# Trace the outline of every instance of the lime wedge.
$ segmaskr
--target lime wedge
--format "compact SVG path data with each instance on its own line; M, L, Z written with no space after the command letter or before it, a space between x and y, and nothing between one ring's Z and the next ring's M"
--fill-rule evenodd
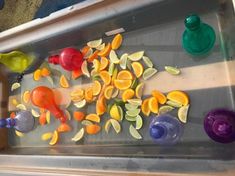
M138 61L143 57L144 53L144 51L139 51L134 53L133 53L127 57L132 61Z
M87 120L84 120L80 123L85 126L92 125L93 123L91 121Z
M40 114L36 111L33 109L31 109L31 114L35 117L40 117Z
M153 63L152 62L149 58L150 57L143 56L143 60L147 67L153 68L151 67L153 67Z
M83 108L86 104L86 100L84 98L83 100L75 103L73 104L78 108Z
M81 128L75 135L71 140L76 142L82 139L84 135L85 131L84 128Z
M144 71L143 75L143 79L146 80L152 77L153 75L157 73L157 70L154 68L148 68Z
M138 108L138 105L134 105L126 103L125 106L126 109L129 110L133 110Z
M143 120L141 116L139 115L137 115L136 118L136 129L138 130L142 128L143 124Z
M138 84L135 90L135 93L137 98L141 99L143 92L144 87L144 83L140 83L139 86Z
M135 129L133 125L130 125L129 130L130 133L133 138L138 139L142 139L142 137L139 132Z
M161 106L159 109L159 115L167 113L175 109L174 108L174 107L167 105L163 105L165 106Z
M106 121L105 125L104 129L105 128L106 133L109 133L110 128L111 124L111 119L110 119Z
M46 114L46 121L49 125L50 123L50 111L47 111Z
M102 39L98 39L98 40L89 41L87 44L87 46L89 46L91 48L96 48L100 45L102 44Z
M131 88L134 89L137 87L138 83L138 79L136 78L135 78L132 83Z
M25 134L19 131L15 130L15 134L19 137L23 137L24 135Z
M121 56L120 61L120 66L122 69L126 69L127 65L128 54L126 53L125 53Z
M142 100L140 99L130 99L126 101L129 101L127 102L133 105L140 106L142 104Z
M84 57L85 59L90 57L93 53L92 47L91 49L90 47Z
M187 121L187 117L189 108L189 104L185 106L184 106L180 108L179 107L178 113L178 117L181 122L186 123Z
M121 107L119 106L117 106L119 113L120 117L120 121L124 120L123 119L123 111Z
M88 70L88 65L86 60L84 61L83 62L81 66L81 69L82 73L88 77L90 77L90 74Z
M175 67L169 66L165 66L165 70L169 73L173 75L179 75L181 73L180 69L179 69Z
M108 73L109 71L110 76L112 76L115 68L115 64L111 62L109 66Z
M113 119L110 119L112 126L114 129L116 133L120 133L121 129L121 125L120 124L117 120Z
M120 61L115 51L113 50L111 50L109 56L111 62L115 64L119 64Z
M47 76L46 78L51 85L54 86L54 82L51 76Z
M15 107L18 109L23 110L27 110L26 106L23 104L19 104Z
M46 133L45 133L41 136L41 140L46 141L52 138L53 134L54 133L48 132Z
M103 43L97 47L95 48L100 51L104 49L105 47L105 43Z
M116 98L118 96L119 92L119 90L115 88L114 88L112 96L112 98Z
M69 111L67 110L64 111L64 112L68 120L71 120L71 115Z
M182 104L174 101L168 100L166 103L166 104L176 108L178 108L182 107Z
M136 121L136 117L133 117L126 114L125 117L126 120L132 122Z
M135 117L136 116L140 113L140 109L133 109L135 110L130 110L126 111L126 114L129 116Z
M19 88L21 86L20 83L13 83L11 87L11 91L12 91Z

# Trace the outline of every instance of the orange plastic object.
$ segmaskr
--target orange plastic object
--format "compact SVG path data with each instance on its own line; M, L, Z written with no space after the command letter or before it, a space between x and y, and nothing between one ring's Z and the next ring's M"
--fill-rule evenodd
M74 119L80 122L81 121L85 119L85 114L84 113L79 111L75 111L73 114Z
M86 132L89 134L97 134L101 129L101 127L100 126L96 124L91 124L93 125L87 125L86 128Z
M32 90L31 95L31 101L35 106L49 110L53 115L63 123L65 123L67 119L65 115L61 109L56 105L55 100L54 94L52 90L49 88L45 86L39 86Z
M72 130L70 126L66 123L62 123L62 125L61 123L57 129L58 132L68 132Z

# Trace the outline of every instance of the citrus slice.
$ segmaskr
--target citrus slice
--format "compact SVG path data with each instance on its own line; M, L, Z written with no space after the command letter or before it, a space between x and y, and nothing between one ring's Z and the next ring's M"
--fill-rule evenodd
M165 106L161 106L159 109L159 115L167 113L175 109L174 108L174 107L167 105L163 105Z
M100 45L102 44L102 39L98 39L98 40L89 41L87 44L87 46L89 46L91 48L96 48Z
M138 131L137 132L136 127L135 129L133 125L130 125L129 130L129 132L133 138L138 139L142 139L142 137Z
M40 116L40 114L36 111L33 109L31 109L31 113L35 118L36 116L36 118Z
M137 98L141 99L143 92L144 87L144 83L140 83L139 86L138 84L135 90L135 94Z
M115 119L119 121L121 120L121 118L118 107L115 103L111 108L110 110L110 114L111 118Z
M84 98L84 90L80 88L78 88L74 90L70 93L71 99L73 101L82 101Z
M105 85L109 85L111 82L111 77L109 73L110 72L105 71L104 69L103 71L101 71L99 75L100 75L101 78Z
M60 86L64 88L68 88L69 86L68 80L66 79L65 75L61 75L60 79L59 83L60 81Z
M135 117L138 115L139 115L140 111L140 109L132 109L134 110L130 110L126 111L126 113L128 116Z
M18 83L13 83L11 87L11 91L18 89L20 87L21 87L20 83L16 82Z
M119 113L120 117L120 121L124 120L123 119L124 114L122 109L121 106L117 106Z
M78 108L83 108L86 104L86 100L84 99L78 102L74 103L74 107L75 106Z
M50 124L50 111L47 111L46 114L46 120L47 124Z
M136 127L134 127L138 130L142 128L143 124L143 120L141 116L139 115L137 115L136 118Z
M85 115L84 112L78 111L74 111L73 114L73 118L78 121L79 121L79 122L84 120L85 119Z
M73 70L72 73L72 79L74 80L80 77L80 75L81 77L83 73L82 73L81 69L77 69L79 70Z
M114 79L114 85L117 89L121 90L125 90L129 88L130 88L130 87L132 83L132 81L130 80L120 80L116 79L115 81Z
M100 117L96 114L88 114L85 118L87 120L91 120L89 121L100 123Z
M156 98L160 104L165 104L167 100L166 96L164 94L157 90L153 90L152 92L152 96Z
M105 57L101 57L100 62L100 70L102 70L106 69L109 64L109 60Z
M132 61L138 61L143 57L144 53L144 51L139 51L134 53L133 53L127 57Z
M141 77L141 76L143 73L143 67L141 63L137 62L133 62L131 65L135 75L137 78Z
M126 62L126 66L130 71L132 68L131 63L132 63L130 59L128 58Z
M90 125L94 124L90 121L88 120L82 120L81 124L85 126Z
M69 121L70 119L71 121L71 115L69 111L68 110L64 110L65 115Z
M15 99L12 99L12 103L15 107L16 106L20 103L16 100L18 99L13 98Z
M117 34L112 41L111 45L113 50L115 50L119 48L121 46L122 42L122 35L121 34Z
M23 137L24 135L25 134L19 131L15 130L15 134L19 137Z
M179 107L178 113L178 117L179 119L182 123L186 123L187 121L188 112L189 108L189 104L184 106L183 105L180 109Z
M157 70L154 68L148 68L144 71L143 75L143 79L146 80L147 80L157 73Z
M176 108L179 108L183 106L182 104L174 101L168 100L166 103L166 104Z
M39 69L38 68L35 72L34 70L33 79L36 81L40 80L40 79L42 75L41 74L41 70Z
M116 98L118 96L119 92L119 90L115 88L114 89L111 99L112 98Z
M19 104L15 106L17 107L15 108L22 110L27 110L26 106L23 104Z
M176 91L172 91L167 94L167 99L168 99L175 102L179 103L185 106L185 105L189 104L189 99L188 95L184 92L183 91L175 90Z
M111 86L107 86L105 89L104 94L105 98L109 100L112 96L113 92L114 86L110 85Z
M133 80L133 76L131 72L127 70L121 70L117 75L117 79L122 80Z
M49 132L46 132L48 133L44 133L41 137L41 140L46 141L52 138L53 137L53 133Z
M80 50L83 56L85 56L88 51L89 51L90 47L89 46L85 46Z
M50 71L49 69L44 67L44 68L41 69L41 74L44 78L45 77L49 76L51 72Z
M127 100L130 104L140 106L142 104L142 100L140 99L130 99L128 100Z
M152 62L149 58L150 57L143 56L143 60L147 67L153 68L151 67L153 67L153 63Z
M96 59L98 59L98 56L99 50L96 50L87 60L87 62L91 63Z
M112 44L108 43L103 50L101 50L98 54L98 56L105 57L110 53L111 49L111 45Z
M110 121L112 125L112 126L114 129L116 133L120 133L121 129L121 125L120 124L117 120L113 119L110 119Z
M110 61L115 64L119 64L120 61L115 51L113 50L111 50L109 54Z
M106 132L106 133L110 133L109 132L111 125L111 119L110 119L108 120L107 120L104 127Z
M120 67L123 69L126 69L127 65L128 54L126 53L125 53L121 56L120 60L119 65L120 63Z
M164 67L167 72L173 75L179 75L181 73L180 69L179 69L175 67L170 66L166 66Z
M123 92L122 97L123 102L125 102L129 99L133 98L134 94L135 96L135 91L131 89L127 89Z
M90 74L92 77L92 78L96 75L98 75L98 72L94 69L92 69L90 73Z
M150 111L154 113L158 113L159 109L158 108L158 102L156 98L155 97L151 97L149 100L149 107Z
M125 106L126 109L129 110L133 110L138 108L138 106L136 105L134 105L126 103Z
M132 122L136 121L136 117L133 117L126 114L125 117L126 120Z
M142 112L145 116L149 116L151 111L150 112L149 103L149 99L145 99L142 104L141 107Z
M132 89L136 89L136 88L138 84L138 80L139 79L135 78L132 83L131 87Z
M93 83L92 88L93 95L97 96L97 94L98 96L101 90L101 83L99 81L95 80Z
M92 87L89 87L85 89L84 97L87 102L92 102L93 100L93 91Z
M84 128L81 128L75 135L71 140L75 142L79 141L80 140L84 137L85 132Z
M91 57L91 56L93 53L93 49L89 47L87 52L85 53L84 58L86 59L90 57Z
M70 126L66 123L61 123L57 129L58 132L63 132L61 133L66 132L70 132L72 130Z
M93 125L87 125L86 128L86 132L89 134L94 135L92 134L97 134L101 129L101 127L100 126L96 124L91 124Z
M106 106L106 101L104 96L102 96L99 98L98 99L96 103L96 111L97 115L101 115L105 113L107 109Z
M51 76L47 76L46 78L51 85L54 86L54 82Z
M59 138L59 134L58 131L55 130L52 137L51 141L49 143L50 145L54 145L58 142Z
M82 73L88 77L90 77L90 73L89 73L87 65L87 61L86 60L84 61L83 62L81 66L81 69Z
M97 47L95 48L100 51L104 49L105 47L105 43L103 43Z
M112 76L115 68L115 64L111 62L109 66L108 72L110 75L111 76Z
M24 92L22 98L24 103L29 103L30 99L30 90L29 92L28 90Z
M117 67L115 67L113 72L111 80L112 84L114 84L114 80L116 79L118 74L118 70Z
M93 67L96 73L98 73L100 69L100 61L99 63L98 59L94 59L93 62Z

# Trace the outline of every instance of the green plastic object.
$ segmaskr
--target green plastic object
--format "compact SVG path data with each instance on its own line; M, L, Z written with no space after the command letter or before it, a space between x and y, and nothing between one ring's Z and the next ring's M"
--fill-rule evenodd
M24 72L31 64L32 63L34 59L33 56L31 56L27 55L22 52L18 51L13 51L9 53L0 54L0 63L4 64L5 66L13 72L20 73Z
M208 54L213 47L215 42L216 36L214 31L212 27L207 24L201 22L200 18L198 15L194 14L193 15L189 15L184 21L186 29L183 34L182 39L183 48L190 54L194 56L202 56Z

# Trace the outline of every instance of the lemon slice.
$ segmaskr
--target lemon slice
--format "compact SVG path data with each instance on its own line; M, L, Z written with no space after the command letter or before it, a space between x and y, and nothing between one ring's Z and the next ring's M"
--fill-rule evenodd
M88 77L90 77L90 74L88 70L87 61L85 61L87 60L83 61L81 68L82 73Z
M84 98L83 100L75 103L73 104L78 108L83 108L86 104L86 100Z
M58 142L59 138L59 134L57 130L55 130L52 137L51 141L49 143L50 145L54 145Z
M111 119L107 120L109 121L106 121L104 128L105 128L106 133L110 133L109 132L111 125Z
M157 73L157 69L153 68L148 68L144 71L143 75L143 79L146 80L150 78Z
M129 110L133 110L138 108L138 105L134 105L126 103L125 106L126 109Z
M126 114L125 117L126 120L132 122L136 121L136 117L133 117Z
M128 54L126 53L125 53L121 56L120 61L120 66L122 69L126 69L127 65Z
M136 127L135 129L133 125L130 125L129 130L130 133L133 138L138 139L142 139L142 137L138 131L137 132Z
M40 114L36 111L33 109L31 109L31 114L35 117L37 118L40 117Z
M169 73L173 75L179 75L181 73L180 69L179 69L175 67L169 66L165 66L165 70Z
M15 130L15 134L19 137L23 137L24 135L25 134L19 131Z
M93 53L92 47L91 49L90 47L84 57L86 59L90 57Z
M129 101L127 102L133 105L140 106L142 104L142 100L140 99L130 99L126 101Z
M143 120L141 116L139 115L137 115L136 118L136 129L138 130L142 128L143 124Z
M144 83L140 83L139 86L138 84L135 90L135 93L137 98L141 99L143 92L144 87Z
M102 44L102 39L98 39L98 40L89 41L87 44L87 46L89 46L91 48L96 48L100 45Z
M95 48L100 51L104 49L105 47L105 43L103 43L97 47Z
M26 106L23 104L19 104L15 107L18 109L23 110L27 110Z
M20 83L13 83L11 87L11 91L12 91L19 88L21 86Z
M111 62L115 64L119 64L120 60L119 60L117 55L115 51L113 50L111 50L109 56Z
M123 111L121 107L122 106L117 106L119 113L120 117L120 121L124 120L123 119Z
M98 72L100 69L100 63L96 58L95 60L94 58L93 63L94 72L98 73ZM92 73L91 74L92 76ZM93 75L94 75L94 74L93 73Z
M189 108L189 104L185 106L181 106L183 107L179 108L178 113L178 117L181 122L186 123L187 121L187 117Z
M111 62L109 66L108 73L109 71L110 76L112 76L115 68L115 64Z
M104 94L105 98L109 100L109 98L110 100L113 94L114 86L110 85L111 86L107 86L104 91Z
M165 106L161 106L159 109L159 115L167 113L175 109L174 108L174 107L167 105L163 105Z
M47 111L46 114L46 120L49 125L50 123L50 111Z
M81 128L75 135L71 140L75 142L79 141L80 140L84 137L85 132L84 128Z
M121 116L120 116L118 107L115 103L111 108L110 110L110 114L111 118L115 119L119 121L121 120Z
M69 111L68 110L64 110L64 112L68 120L71 120L71 115Z
M126 111L126 114L129 116L135 117L136 116L140 113L140 109L133 109L135 110L130 110Z
M84 120L80 123L85 126L92 125L93 123L91 121L87 120Z
M139 51L137 52L136 52L128 56L128 58L132 61L138 61L143 57L144 53L144 51Z
M150 57L143 56L143 60L147 67L153 68L151 67L153 67L153 63L152 62L149 58Z
M112 98L116 98L118 95L119 94L119 90L115 88L114 87L113 95L112 93Z
M166 104L176 108L178 108L182 107L182 104L181 103L169 100L166 102Z
M19 104L17 100L15 99L16 98L12 99L12 104L16 106Z
M110 119L112 126L114 129L116 133L120 133L121 129L121 125L120 124L117 120L113 119Z
M48 132L46 133L45 133L41 136L41 140L46 141L52 138L53 134L54 133Z

